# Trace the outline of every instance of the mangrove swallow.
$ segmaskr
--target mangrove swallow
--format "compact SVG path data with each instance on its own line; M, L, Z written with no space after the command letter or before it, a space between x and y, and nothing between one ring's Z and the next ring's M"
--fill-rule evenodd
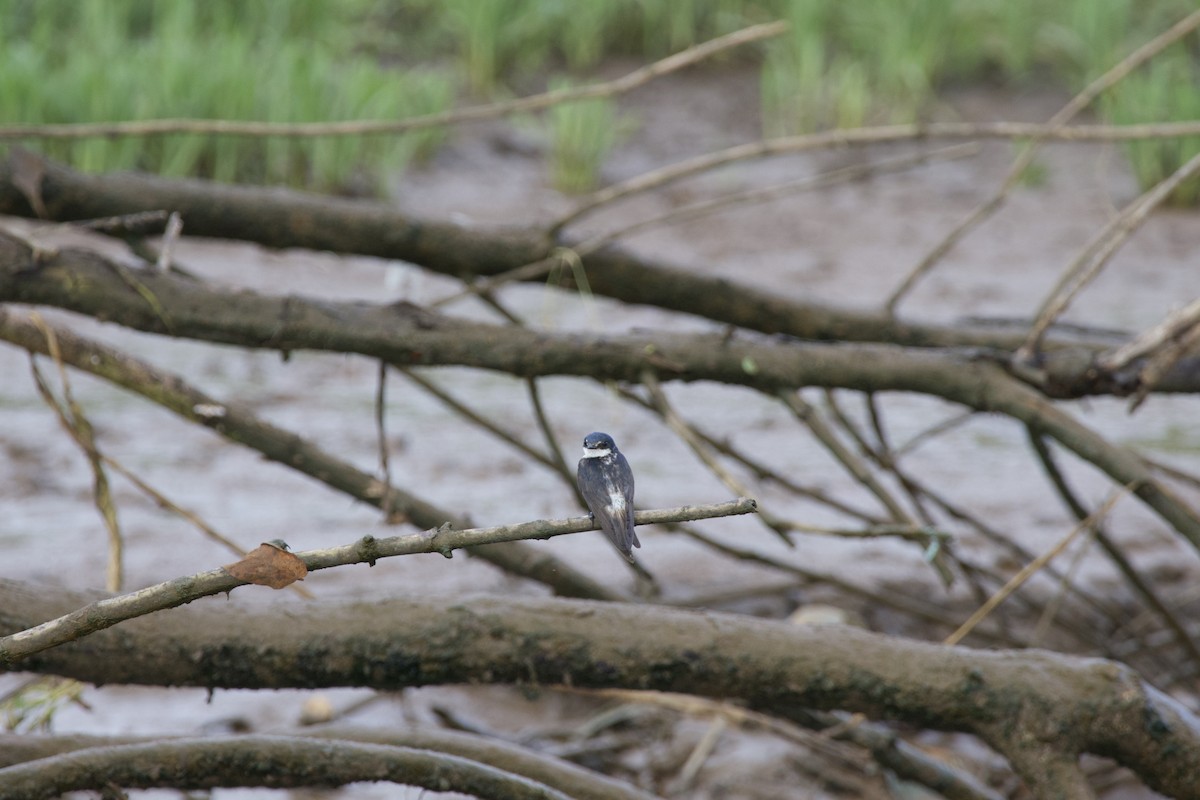
M632 547L641 547L634 528L634 479L628 462L620 452L611 436L601 432L595 432L586 436L583 443L583 458L578 462L577 479L578 487L595 519L611 542L630 563L636 563L632 553Z

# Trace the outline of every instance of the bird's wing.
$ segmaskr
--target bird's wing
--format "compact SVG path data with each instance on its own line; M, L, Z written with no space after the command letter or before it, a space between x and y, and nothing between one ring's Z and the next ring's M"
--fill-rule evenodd
M615 489L624 493L625 485L624 470L618 469L617 484L607 480L600 464L592 463L595 459L585 459L580 462L578 470L579 479L578 484L581 492L596 521L614 546L632 563L631 546L637 543L636 536L632 534L632 503L626 503L624 509L615 509L610 502L611 491ZM585 474L593 479L583 480ZM631 475L628 480L631 485L632 480Z
M641 547L637 536L634 521L634 478L628 462L620 452L616 456L617 475L620 489L627 499L624 524L626 540L626 550L630 547Z

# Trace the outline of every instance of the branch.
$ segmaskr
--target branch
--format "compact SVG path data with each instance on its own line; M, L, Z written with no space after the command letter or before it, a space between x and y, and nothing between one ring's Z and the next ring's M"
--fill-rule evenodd
M168 581L130 593L99 600L70 613L0 639L0 665L9 666L33 654L80 638L130 619L188 603L205 596L228 592L247 583L232 576L223 567ZM382 538L369 535L352 544L295 553L310 571L361 563L372 565L379 559L404 555L438 553L449 559L454 550L528 539L548 539L556 536L599 529L594 519L590 516L536 521L498 527L458 530L442 528L412 534ZM725 503L635 512L635 524L642 525L678 522L754 513L757 506L752 499L743 498Z
M330 742L298 737L262 736L240 736L205 739L183 739L82 750L0 769L0 800L27 800L54 797L69 791L104 789L108 787L198 789L222 787L297 787L317 785L338 786L358 781L387 781L421 787L435 792L454 791L481 797L509 797L519 800L569 800L568 795L527 779L463 758L424 750L344 741Z
M475 762L543 784L578 800L652 800L652 796L626 783L541 753L494 738L433 728L356 728L341 726L323 726L298 732L290 731L272 734L321 741L354 742L431 751L455 756ZM89 749L167 741L168 737L68 735L61 736L0 734L0 768L51 756ZM234 737L251 748L258 737Z
M193 387L180 376L162 372L150 364L46 322L40 327L0 307L0 337L37 354L50 354L43 328L53 331L63 361L137 393L192 422L209 428L226 438L260 452L265 457L307 475L362 502L382 508L386 503L389 520L405 519L418 527L435 528L449 524L460 529L472 526L466 517L439 507L397 487L388 484L321 449L308 440L264 421L248 410L235 404L223 403ZM542 583L559 595L602 600L627 599L624 593L598 582L551 555L515 542L472 549L469 554L483 559L509 573Z
M841 386L865 390L897 388L874 384L874 374L856 386L831 376L858 359L874 361L886 374L899 371L884 366L894 358L957 369L986 355L975 351L939 354L880 346L840 347L803 342L738 338L714 334L593 337L548 334L522 328L470 322L401 301L388 305L330 301L293 295L281 297L199 283L188 278L147 269L129 269L91 250L36 251L19 239L0 233L0 301L51 305L122 324L133 329L212 342L287 351L306 349L358 353L399 366L461 365L502 371L521 377L573 375L637 383L647 367L672 380L713 380L771 392L808 385ZM1049 354L1039 376L1039 389L1060 398L1117 392L1123 389L1095 374L1091 350L1066 349ZM1187 371L1180 380L1164 379L1161 391L1200 391L1200 378ZM1190 360L1179 367L1189 371L1194 365Z
M44 160L36 168L38 193L51 220L66 221L165 209L179 212L190 235L242 240L274 248L303 248L405 261L439 273L463 278L497 276L552 257L560 243L539 228L478 227L407 217L387 205L282 190L235 186L195 180L182 181L129 173L93 176ZM921 346L978 346L1014 350L1023 341L1023 333L984 325L953 327L899 321L884 313L854 311L801 301L643 258L619 248L606 248L583 259L590 290L597 295L697 315L752 330L816 340L885 341ZM32 171L15 154L0 163L0 214L35 216L19 175ZM544 281L545 268L522 273L521 280ZM1105 349L1120 342L1110 337L1091 344Z
M882 345L832 345L785 341L744 341L716 335L661 334L596 337L551 334L458 320L404 302L386 306L263 296L249 290L229 291L148 270L137 272L138 290L133 290L107 260L90 251L64 250L38 258L23 242L0 234L0 300L55 304L105 319L116 317L132 328L245 346L356 352L399 365L460 365L506 372L517 376L572 375L614 381L641 382L647 369L659 371L661 380L708 380L771 392L808 386L878 391L910 391L937 396L978 410L1003 413L1047 434L1106 473L1119 485L1133 485L1135 494L1200 550L1200 518L1186 503L1163 490L1145 464L1129 450L1111 444L993 363L968 353L908 349ZM0 310L0 335L37 350L41 336L21 333L12 316ZM1089 381L1091 357L1063 351L1061 361L1048 360L1047 374L1056 374L1057 364L1079 359L1081 380ZM81 368L97 372L92 364L72 359L63 344L64 358ZM145 292L157 298L153 306L145 301Z
M1014 762L1037 796L1055 796L1068 779L1058 767L1085 752L1109 757L1133 770L1154 790L1177 797L1192 797L1200 764L1200 720L1120 663L1037 651L984 651L919 643L842 626L804 626L724 614L625 604L512 597L435 599L418 596L324 608L321 615L296 615L281 607L249 613L224 603L165 612L26 659L20 669L66 675L91 682L242 688L362 686L391 691L407 687L476 682L660 690L743 701L751 708L781 717L801 718L807 709L851 711L937 729L975 734ZM77 607L84 595L0 580L0 632Z
M1010 193L1033 162L1044 137L1039 136L1025 144L996 191L942 238L903 280L886 301L885 308L892 313L904 295L971 231L1001 208ZM1047 121L1048 128L1055 129L1063 127L1097 98L1137 68L1200 26L1200 10L1189 15L1137 48L1100 76L1092 81Z
M730 163L786 154L863 145L914 141L980 139L1064 141L1128 141L1159 138L1184 138L1200 135L1200 120L1170 123L1112 126L1099 125L1071 126L1008 122L970 123L951 122L902 124L826 131L811 134L776 138L740 145L694 157L664 168L640 175L594 192L582 206L555 223L555 231L575 222L590 211L619 199L624 199Z
M776 36L788 30L788 22L776 21L751 26L693 46L613 80L579 87L565 88L504 102L463 108L399 120L349 120L334 122L279 123L241 120L206 119L171 119L0 126L0 139L68 139L126 137L154 137L181 133L262 137L270 136L291 138L398 134L416 130L491 119L540 110L568 102L624 94L657 78L691 65L731 48Z

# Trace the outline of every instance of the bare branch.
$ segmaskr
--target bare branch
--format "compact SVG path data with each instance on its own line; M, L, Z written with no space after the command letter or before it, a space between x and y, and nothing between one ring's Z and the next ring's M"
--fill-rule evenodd
M31 655L139 616L185 604L201 597L228 592L247 583L232 577L223 567L194 575L171 580L127 594L104 599L71 613L0 639L0 665L10 665ZM599 529L594 519L589 516L529 522L499 527L458 530L443 528L413 534L382 538L367 536L352 544L296 553L310 571L361 563L372 565L381 558L436 552L450 559L454 550L528 539L547 539L555 536ZM635 525L658 524L754 513L757 507L752 499L744 498L724 503L635 512Z
M287 736L316 741L347 742L423 750L460 757L549 786L579 800L652 800L652 796L628 784L549 756L492 738L433 728L392 727L385 729L336 725L307 728L303 732L279 731L268 734L275 737ZM0 768L51 756L95 748L169 741L170 737L60 735L56 736L31 736L0 733ZM258 737L231 737L252 749ZM919 753L914 753L916 766L921 763Z
M1056 796L1064 778L1044 761L1067 766L1085 752L1106 756L1134 770L1153 789L1167 795L1191 797L1200 768L1200 721L1186 708L1146 684L1128 666L1093 658L1076 658L1045 651L988 651L932 645L839 626L799 626L742 616L634 605L517 597L437 599L415 595L323 609L322 615L290 616L280 625L280 610L245 612L225 604L177 609L90 637L86 643L51 650L22 662L20 669L62 674L90 681L251 688L314 687L353 684L385 689L478 681L599 688L656 689L745 702L747 707L785 718L803 719L807 709L842 710L977 735L1008 758L1041 796ZM81 595L0 581L0 630L76 605ZM336 657L314 657L313 642Z
M401 365L453 364L497 370L523 377L534 375L583 375L602 380L640 381L648 367L673 380L709 380L778 394L805 385L879 391L909 391L935 395L976 409L1003 413L1046 433L1095 464L1119 485L1134 484L1136 495L1200 549L1200 519L1194 510L1162 488L1144 463L1127 449L1113 445L1052 404L1043 394L1013 379L998 365L969 354L865 345L844 346L794 342L746 342L708 335L665 335L610 337L567 336L455 320L404 302L385 307L258 296L255 292L223 290L144 270L139 279L174 319L172 333L212 341L284 350L307 348L361 353ZM37 267L24 244L0 235L0 298L37 303L53 302L87 313L116 317L130 327L163 333L162 317L106 266L109 262L88 251L64 250ZM5 338L20 338L22 347L41 351L40 336L24 333L13 315L0 310L0 331ZM1090 355L1076 368L1090 374ZM80 284L95 288L93 292L78 292ZM189 407L179 413L200 419ZM4 279L19 272L20 280Z
M734 162L841 147L913 141L965 139L987 139L1020 140L1037 138L1052 141L1126 141L1159 138L1183 138L1200 135L1200 121L1112 126L1102 125L1056 126L1046 124L1005 122L975 123L948 122L903 124L825 131L812 134L763 140L701 155L658 170L654 170L594 192L580 207L559 219L551 229L556 232L603 206Z
M197 789L258 786L269 787L336 786L358 781L386 780L436 791L454 791L482 797L509 797L519 800L569 800L569 796L544 785L465 758L425 750L343 741L331 742L302 737L242 736L198 739L182 739L87 749L0 769L0 800L27 800L31 798L54 797L70 791L106 789L110 787Z
M944 641L948 644L957 644L997 607L1030 578L1061 553L1079 533L1094 526L1108 514L1119 499L1125 495L1127 488L1112 493L1108 499L1090 515L1081 521L1051 548L1018 571L1013 577L954 632Z
M119 210L128 213L169 208L179 212L192 236L238 239L276 248L296 247L400 260L458 278L500 276L518 269L521 280L542 280L569 249L570 241L557 242L540 228L478 227L409 217L384 204L325 197L282 190L231 186L212 182L174 180L139 174L86 175L46 160L39 187L54 220L93 219ZM835 308L806 302L644 258L616 247L588 254L583 264L591 291L600 296L697 315L744 328L814 340L884 341L921 346L972 346L1014 350L1025 339L1022 331L999 329L993 325L947 326L899 321L887 314ZM15 184L13 158L0 162L0 213L28 216L33 213L23 192ZM1116 340L1111 336L1098 338L1093 348L1108 348ZM49 260L50 251L38 251L30 267ZM0 242L0 276L8 253ZM562 286L572 288L575 281L564 271ZM1082 340L1063 336L1062 343Z
M79 336L66 329L52 326L64 361L139 394L190 421L209 428L228 439L261 452L268 459L308 475L360 501L383 509L386 500L390 520L402 517L417 527L435 528L448 523L459 528L471 527L466 516L441 508L396 486L388 485L290 431L271 425L239 405L220 401L195 388L180 376L160 371L148 363ZM514 542L471 550L469 554L488 561L506 572L545 584L561 595L607 600L624 599L627 595L610 586L601 584L546 552L536 551L521 543ZM49 354L45 336L31 323L0 307L0 337L35 353Z
M505 102L464 108L400 120L351 120L334 122L284 123L211 119L173 119L0 126L0 139L65 139L162 136L181 133L262 137L267 136L296 138L307 137L351 136L367 134L398 134L421 129L473 122L540 110L568 102L624 94L662 76L694 64L726 50L779 35L788 29L787 22L777 21L751 26L691 47L611 81L553 91Z
M904 279L885 303L885 309L891 314L905 294L925 275L960 241L973 229L999 210L1028 167L1032 164L1044 136L1037 136L1027 143L1014 161L1000 186L992 196L973 211L941 240ZM1144 43L1085 87L1047 121L1047 126L1052 130L1060 129L1101 95L1137 68L1200 26L1200 11L1192 13L1152 39Z

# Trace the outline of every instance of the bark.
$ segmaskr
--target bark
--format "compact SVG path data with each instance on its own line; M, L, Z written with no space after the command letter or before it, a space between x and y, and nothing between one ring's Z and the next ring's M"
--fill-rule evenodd
M468 516L445 509L412 494L399 487L385 485L381 480L330 454L299 435L266 422L247 409L220 401L193 387L180 376L164 374L150 364L78 336L65 329L52 327L65 362L107 379L233 441L261 452L265 457L310 476L358 500L387 510L391 520L406 520L420 528L437 528L447 524L458 529L472 526ZM482 558L508 573L539 582L561 595L600 600L628 599L624 593L603 585L541 549L517 541L469 548L470 556ZM32 323L0 308L0 337L46 356L49 352L44 334Z
M974 733L1009 758L1039 796L1078 796L1078 770L1071 767L1081 752L1106 756L1130 768L1155 790L1174 797L1195 797L1195 776L1200 774L1200 720L1121 664L1039 651L982 651L920 643L840 626L797 626L751 618L618 603L518 598L412 598L325 608L320 615L301 614L283 604L254 614L221 605L175 609L139 619L21 661L20 669L68 676L91 682L226 688L365 686L389 691L414 686L471 682L650 689L737 700L776 716L802 718L807 709L847 710L927 728ZM0 633L9 633L84 604L87 595L0 581Z
M1137 496L1200 550L1200 518L1193 509L1160 487L1142 461L1129 450L1112 445L1049 402L1042 393L1009 375L1003 367L973 351L935 350L882 345L749 340L711 335L634 335L606 337L553 334L459 320L406 303L383 306L360 303L335 303L222 289L147 269L134 275L91 251L65 250L39 257L23 243L0 233L0 300L56 305L138 329L229 344L285 350L310 349L360 353L402 366L458 365L495 370L522 377L568 375L639 383L648 369L664 380L721 382L773 393L808 386L855 389L866 392L905 391L935 395L980 411L1003 413L1054 439L1107 473L1117 484L1130 486Z
M400 366L459 365L503 371L516 376L569 375L636 382L647 367L661 372L664 379L720 381L770 391L807 385L838 386L868 391L893 388L897 371L938 365L947 371L985 362L1007 364L1005 354L975 349L932 350L881 345L832 345L787 339L744 336L662 334L610 337L543 334L526 328L470 322L404 302L382 305L359 302L333 302L293 295L277 296L221 287L154 270L132 270L91 251L73 248L39 253L16 238L0 233L0 301L55 306L143 331L226 344L291 351L300 349L361 353ZM1134 389L1124 376L1107 374L1095 367L1095 354L1083 348L1065 348L1048 355L1032 376L1040 390L1058 399L1107 394L1126 394ZM1177 392L1200 390L1200 359L1183 362L1155 390ZM852 369L850 362L861 362L864 368Z
M289 787L338 786L357 781L390 781L441 792L457 791L483 798L511 798L515 800L570 800L569 795L538 783L465 758L409 748L343 741L329 742L296 737L246 736L179 740L98 748L74 752L0 769L0 800L29 800L56 797L68 791L164 787L182 789L207 789L219 787Z
M416 749L453 755L543 784L578 800L652 800L653 796L625 783L526 748L481 736L437 729L376 729L323 726L297 733L277 734L321 740L345 741ZM0 768L62 754L96 748L164 741L163 737L95 736L77 735L61 736L0 734ZM261 737L238 737L238 741L247 749L252 748Z
M494 276L550 256L556 246L572 246L569 240L555 241L540 227L477 227L405 216L386 204L333 198L296 191L225 185L206 181L168 179L142 174L88 175L40 158L34 182L49 219L71 221L158 210L179 212L188 235L242 240L276 248L294 247L406 261L436 272L463 278ZM583 257L591 292L614 299L693 314L751 330L815 340L890 342L915 346L972 346L1016 350L1025 334L984 325L952 327L901 321L883 312L854 311L805 302L640 257L614 246ZM0 214L37 216L19 174L29 175L31 154L0 161ZM1110 346L1112 337L1091 340L1092 347ZM545 281L540 274L528 280Z
M182 577L92 603L12 636L0 636L0 665L11 665L31 655L137 617L183 605L205 596L230 593L235 588L253 583L280 589L314 570L364 563L373 566L379 558L435 552L449 557L454 550L514 541L521 538L542 538L597 529L593 516L553 520L542 520L490 528L459 530L441 528L415 534L378 538L369 535L347 545L290 554L286 558L304 565L300 572L289 563L283 566L266 564L244 573L234 567L245 567L242 563ZM635 523L639 525L671 523L755 512L755 501L744 498L726 503L635 512ZM280 551L264 545L258 549L279 555Z

